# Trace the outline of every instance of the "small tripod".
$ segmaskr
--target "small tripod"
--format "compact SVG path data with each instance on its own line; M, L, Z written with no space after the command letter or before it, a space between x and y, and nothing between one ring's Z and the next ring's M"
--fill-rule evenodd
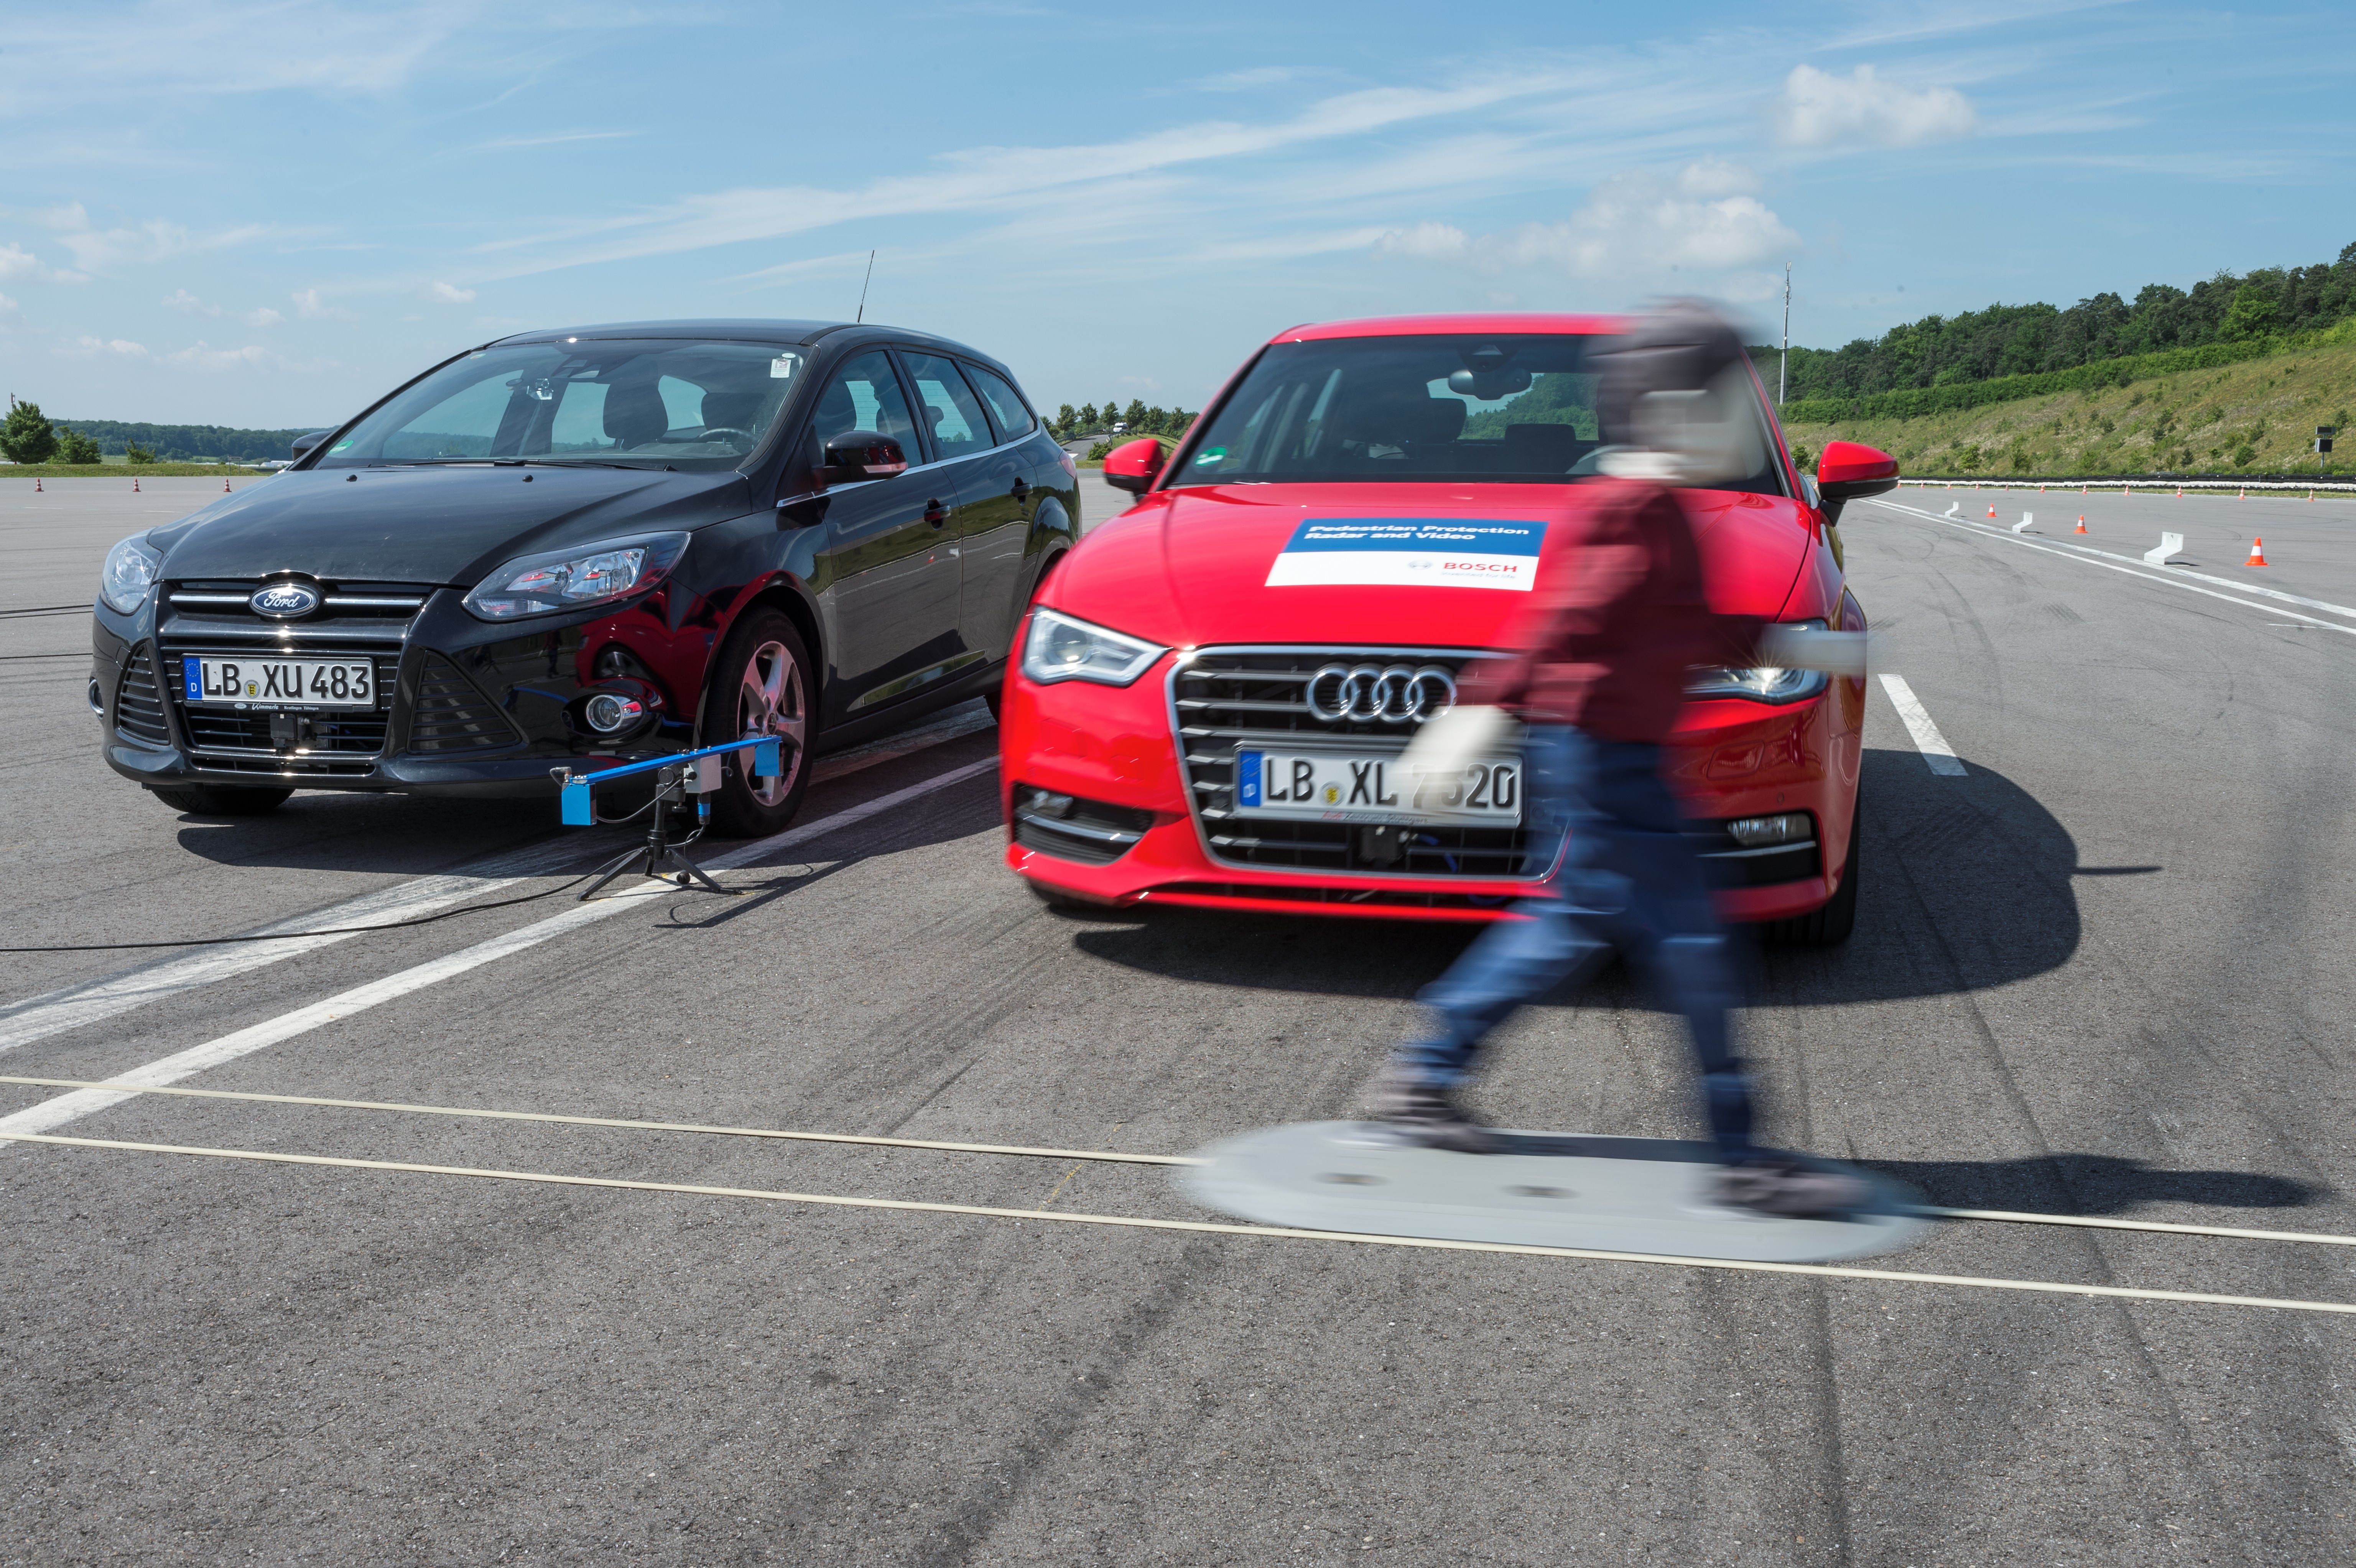
M682 887L698 884L716 895L728 892L670 845L668 838L670 808L675 801L683 800L694 764L665 766L656 772L657 784L647 836L643 843L597 869L594 881L577 897L586 902L612 882L636 869L642 875L674 883ZM709 808L699 800L699 814Z

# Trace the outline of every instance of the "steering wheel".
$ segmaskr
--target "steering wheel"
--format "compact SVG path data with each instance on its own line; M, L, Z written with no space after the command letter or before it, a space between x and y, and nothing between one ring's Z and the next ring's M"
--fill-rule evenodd
M740 439L749 446L754 439L752 432L737 427L709 427L702 431L698 439L701 441L711 441L723 437L734 437Z

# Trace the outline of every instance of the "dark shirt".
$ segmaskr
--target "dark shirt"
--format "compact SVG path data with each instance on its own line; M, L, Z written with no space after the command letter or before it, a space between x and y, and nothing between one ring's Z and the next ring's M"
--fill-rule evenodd
M1569 724L1609 740L1660 742L1676 723L1692 667L1747 663L1763 622L1752 618L1718 615L1708 603L1694 530L1676 493L1654 482L1608 478L1579 486L1568 513L1550 523L1531 603L1511 626L1505 645L1517 651L1509 659L1478 660L1469 668L1459 701L1509 707L1528 722Z

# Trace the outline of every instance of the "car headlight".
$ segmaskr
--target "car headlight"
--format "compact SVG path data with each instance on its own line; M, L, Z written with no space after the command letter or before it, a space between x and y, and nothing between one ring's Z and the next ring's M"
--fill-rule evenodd
M578 609L633 595L657 585L669 575L685 551L690 535L680 532L636 539L604 542L509 560L487 576L464 600L466 609L482 619L502 620Z
M1022 660L1023 673L1040 684L1076 680L1114 686L1130 685L1169 649L1165 647L1100 627L1043 607L1033 608Z
M1780 705L1815 696L1826 689L1830 677L1819 671L1767 667L1712 667L1693 670L1687 692L1689 698L1736 698ZM1789 624L1810 629L1826 630L1826 621L1815 619Z
M142 535L121 540L109 553L102 566L100 596L107 606L121 614L130 615L139 609L155 583L162 555L145 542Z

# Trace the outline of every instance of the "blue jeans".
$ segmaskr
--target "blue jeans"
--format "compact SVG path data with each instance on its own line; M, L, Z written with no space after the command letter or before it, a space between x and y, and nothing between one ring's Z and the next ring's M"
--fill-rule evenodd
M1399 1049L1397 1066L1412 1079L1451 1089L1465 1081L1484 1038L1515 1011L1569 978L1590 978L1616 949L1685 1016L1697 1058L1707 1118L1721 1158L1738 1164L1751 1157L1751 1104L1742 1065L1730 1047L1726 1013L1736 999L1732 965L1697 854L1682 833L1682 813L1659 771L1659 746L1598 739L1565 725L1529 728L1524 740L1525 788L1536 843L1569 835L1560 868L1507 919L1490 927L1420 998L1437 1015L1438 1034Z

